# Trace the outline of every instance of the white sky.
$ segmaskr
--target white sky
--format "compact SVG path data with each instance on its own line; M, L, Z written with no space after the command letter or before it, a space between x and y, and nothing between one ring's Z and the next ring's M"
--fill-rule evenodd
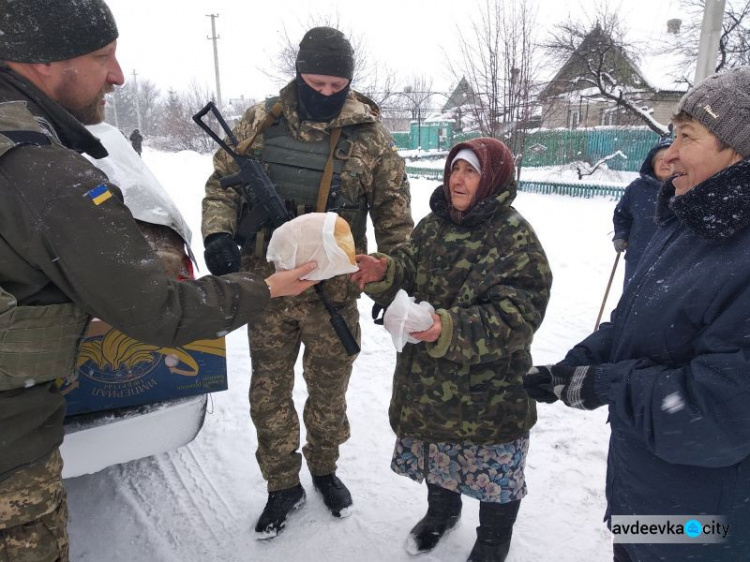
M260 69L268 69L280 46L285 29L295 43L311 25L328 14L338 21L341 29L359 36L371 59L393 69L404 82L412 75L427 75L433 77L433 90L448 90L453 82L447 69L446 56L458 56L458 30L466 37L472 28L472 22L485 0L379 0L375 3L346 0L107 0L116 18L120 32L118 55L127 79L136 71L138 80L149 79L164 91L171 87L180 90L187 89L193 81L214 91L215 81L210 19L207 14L216 14L222 95L224 99L246 96L261 99L278 91L278 87ZM540 27L546 29L567 18L568 13L578 20L586 13L593 14L597 5L603 2L610 9L620 6L620 12L635 40L653 42L663 37L667 19L681 15L678 0L619 0L607 2L603 0L526 0L528 4L538 6Z

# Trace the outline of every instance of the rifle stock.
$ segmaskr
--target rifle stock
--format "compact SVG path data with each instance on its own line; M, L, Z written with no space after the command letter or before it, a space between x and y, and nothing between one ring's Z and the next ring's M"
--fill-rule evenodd
M250 204L252 209L262 209L262 225L274 229L293 218L287 211L271 180L258 160L237 154L233 149L217 135L203 119L209 112L213 114L234 146L239 144L237 139L213 102L209 102L204 108L192 117L194 121L205 132L226 152L231 156L240 169L237 173L220 179L220 185L223 189L238 188L241 196ZM340 313L329 300L323 289L324 280L313 286L329 315L331 324L348 355L355 355L360 352L360 347Z

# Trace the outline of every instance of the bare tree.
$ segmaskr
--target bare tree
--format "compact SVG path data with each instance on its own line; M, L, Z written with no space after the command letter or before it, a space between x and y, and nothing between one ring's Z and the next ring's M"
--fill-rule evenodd
M471 103L477 125L483 135L496 137L504 132L503 124L517 121L519 111L528 98L534 78L534 46L533 29L535 25L535 13L523 0L485 0L484 5L472 23L469 35L459 31L460 60L450 65L455 78L464 77L475 95Z
M579 180L582 180L584 176L589 176L594 174L597 170L608 162L616 158L620 158L627 159L627 156L618 150L617 151L600 159L593 164L584 161L578 160L571 162L570 167L576 171Z
M159 132L161 136L153 142L157 147L166 150L191 150L203 153L213 152L216 147L214 141L193 122L192 116L205 106L207 102L213 100L213 94L205 87L193 82L187 91L183 92L169 91L161 113ZM205 118L213 130L218 131L220 127L210 112Z
M722 31L719 41L719 51L716 72L750 64L750 0L726 0L724 16L722 24ZM684 22L670 34L665 51L681 55L682 61L677 71L678 79L684 81L687 85L692 85L698 53L703 15L705 8L705 0L680 0L690 19Z
M525 0L486 0L473 20L469 32L465 34L459 31L459 42L460 60L450 63L452 72L457 79L463 76L472 92L466 104L457 109L462 115L467 112L483 136L508 138L512 150L522 156L525 146L525 131L533 112L532 100L536 89L536 10ZM522 158L518 158L519 172Z
M594 23L569 20L556 26L548 39L543 45L554 59L561 63L562 67L558 76L567 78L555 78L545 91L547 98L567 92L584 90L583 85L595 88L601 98L608 100L660 135L669 133L668 127L656 121L640 99L646 92L644 88L646 81L637 71L635 51L634 47L626 41L624 29L616 12L608 11L606 7L600 7Z
M116 88L109 98L110 103L106 105L105 121L128 133L139 126L137 116L136 105L136 90L132 81L128 81L122 86ZM138 82L137 94L138 108L141 114L142 134L150 135L156 132L159 108L161 101L161 92L151 80L143 79Z

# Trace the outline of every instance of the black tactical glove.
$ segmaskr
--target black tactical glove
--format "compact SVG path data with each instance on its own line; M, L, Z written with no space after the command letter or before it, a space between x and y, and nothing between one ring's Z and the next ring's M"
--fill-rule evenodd
M627 240L618 238L613 240L613 244L614 248L618 253L622 252L626 250L628 246L628 244Z
M551 403L560 398L566 406L575 408L589 410L597 408L605 403L596 393L594 386L595 373L593 366L570 366L557 364L544 366L532 367L524 377L523 384L530 397L540 402Z
M223 275L240 271L241 259L241 255L240 250L230 234L222 232L209 235L205 240L204 245L204 258L207 266L210 272L215 275Z

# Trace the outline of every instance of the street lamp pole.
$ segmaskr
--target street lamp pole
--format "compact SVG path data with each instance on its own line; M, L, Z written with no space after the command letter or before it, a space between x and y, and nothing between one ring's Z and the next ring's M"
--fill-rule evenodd
M716 69L716 61L722 30L722 26L725 4L725 0L706 0L704 9L695 79L696 84L708 76L715 73Z

